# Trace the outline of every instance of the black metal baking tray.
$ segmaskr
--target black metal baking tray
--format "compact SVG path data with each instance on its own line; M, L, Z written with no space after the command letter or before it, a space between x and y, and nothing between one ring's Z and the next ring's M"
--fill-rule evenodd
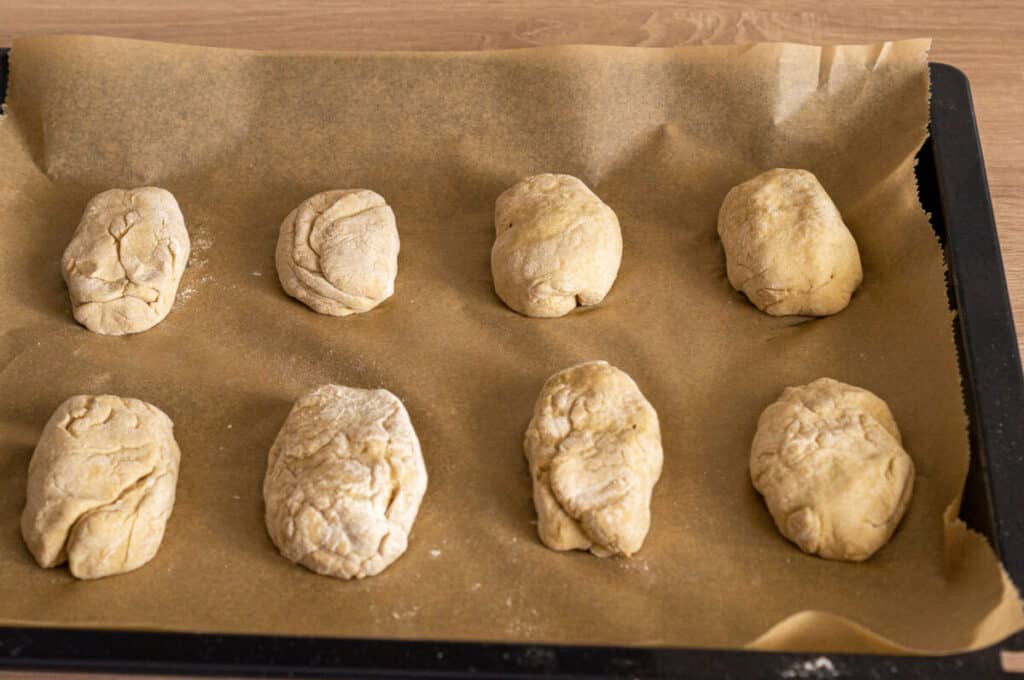
M983 651L942 657L775 653L678 648L630 648L321 638L139 632L71 629L0 627L0 669L125 672L164 674L438 678L463 676L577 678L591 677L774 678L950 678L969 679L1003 676L1002 654L1024 649L1024 632ZM1024 583L1024 512L1017 509L1014 494L1024 477L1024 381L968 82L963 73L946 64L931 64L931 135L918 154L919 197L945 250L949 270L948 283L951 306L957 311L955 326L969 426L971 460L960 514L967 524L988 537L1016 584ZM7 50L0 51L0 101L7 86Z

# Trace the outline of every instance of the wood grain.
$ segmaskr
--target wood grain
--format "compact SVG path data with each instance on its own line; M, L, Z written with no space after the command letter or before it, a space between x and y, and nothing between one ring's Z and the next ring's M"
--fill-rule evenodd
M671 2L561 2L441 0L437 2L331 2L320 0L238 2L205 0L78 3L71 0L0 0L0 44L8 45L15 36L45 33L85 33L253 49L355 49L474 50L574 43L657 46L765 41L792 41L814 43L852 43L925 36L935 39L931 58L957 66L970 77L1019 339L1024 337L1024 40L1024 2L1013 0L966 2L962 0L871 0L855 3L842 0L795 0L781 9L761 0L711 0L696 10Z

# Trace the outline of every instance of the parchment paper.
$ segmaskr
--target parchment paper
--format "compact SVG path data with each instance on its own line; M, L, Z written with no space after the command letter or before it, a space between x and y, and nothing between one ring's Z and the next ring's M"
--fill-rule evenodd
M927 132L927 40L832 48L785 44L671 49L572 47L473 53L258 53L92 38L29 38L15 43L8 115L0 126L0 617L3 623L341 636L839 650L948 651L987 645L1022 627L1020 602L985 541L953 520L966 473L968 444L940 250L916 198L912 161ZM431 481L406 555L382 575L356 583L320 577L279 557L264 532L261 484L268 449L296 396L324 382L391 389L405 401L422 442ZM177 503L158 557L135 573L94 582L75 582L64 569L40 570L22 544L18 528L29 456L47 416L69 394L116 393L152 401L172 416L183 455ZM785 387L825 375L872 389L891 404L918 470L912 506L893 542L865 564L844 564L806 556L780 537L748 478L748 450L759 412ZM570 364L601 357L631 373L660 414L665 452L664 474L653 496L653 525L643 551L630 560L551 552L537 538L522 437L543 380ZM811 169L831 193L860 244L866 278L847 311L826 319L768 318L728 286L715 226L718 207L729 187L775 165ZM489 267L494 199L517 178L542 171L577 174L619 214L625 243L621 274L602 306L555 320L526 319L505 308L493 293ZM195 248L174 310L161 325L124 339L94 335L72 321L58 261L88 198L103 189L149 184L165 187L178 196ZM373 312L342 320L318 315L282 293L272 260L280 222L298 202L321 189L368 187L387 197L397 215L402 247L395 297Z

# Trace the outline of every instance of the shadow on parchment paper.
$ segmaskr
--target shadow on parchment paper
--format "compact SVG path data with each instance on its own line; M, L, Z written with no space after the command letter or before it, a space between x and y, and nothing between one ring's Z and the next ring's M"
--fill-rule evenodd
M648 132L646 139L602 176L599 186L617 189L616 193L607 193L607 199L615 200L621 195L623 202L628 202L628 197L646 194L654 197L671 196L677 213L688 221L697 217L695 210L705 217L711 234L716 238L718 208L728 191L737 184L753 177L765 169L754 164L752 158L732 155L720 146L691 135L689 131L676 122L660 123ZM650 214L640 213L642 219L650 218ZM656 209L653 200L650 208Z
M511 529L520 540L540 543L535 524L531 521L536 519L532 493L532 480L528 463L523 451L523 439L532 416L535 402L545 381L521 374L514 374L500 384L490 384L483 398L474 403L471 415L476 422L485 423L494 409L494 404L504 404L509 414L508 424L499 432L491 432L495 451L507 451L514 456L514 461L501 461L502 466L509 475L505 478L493 478L490 483L491 487L490 494L507 500L497 506L505 520L505 526ZM529 517L531 522L522 521L524 517Z
M175 564L195 548L184 536L200 527L210 540L203 549L222 555L225 567L249 561L260 561L280 557L266 532L262 490L266 459L272 445L293 404L279 397L248 390L232 392L232 404L228 412L216 414L217 418L225 420L225 428L237 422L237 427L225 430L223 438L206 437L181 422L174 434L182 452L176 501L158 556L166 560L165 564ZM219 529L224 522L230 522L236 530L226 531ZM173 402L167 410L169 414L179 409ZM246 421L260 424L256 427L245 427Z
M25 482L27 475L28 465L34 449L34 444L19 444L14 446L5 447L0 454L0 478L10 481L15 492L3 495L0 501L0 516L7 517L13 517L15 521L9 522L0 519L0 526L10 527L10 531L17 535L9 539L3 539L5 544L10 545L16 542L21 545L25 558L31 560L31 556L21 539L20 530L20 516L25 503Z
M117 74L92 67L89 58L78 58L83 45L70 41L62 54L78 89L77 96L41 102L42 90L36 84L47 81L48 63L35 60L26 52L12 55L7 104L8 110L40 112L33 116L18 116L16 127L36 166L50 179L63 183L74 180L78 166L91 167L97 189L74 204L84 206L85 199L105 188L145 186L156 183L166 187L194 183L196 177L210 176L225 165L224 160L236 157L250 144L249 130L260 113L246 88L237 86L249 80L249 59L245 51L220 51L220 68L212 68L195 74L188 85L192 90L218 92L220 96L203 99L203 109L189 109L196 100L179 96L172 105L154 107L146 94L132 90L121 93L116 104L122 110L146 110L144 120L118 116L103 140L91 146L80 147L81 155L64 153L77 142L69 136L75 132L50 124L55 119L75 115L82 100L101 101L118 88ZM182 61L175 46L126 41L124 59L130 63L140 51L164 73L174 74ZM192 126L201 117L217 134L202 140L195 139ZM105 162L112 157L121 157L120 163ZM151 134L157 128L162 134Z
M631 228L631 224L649 224L665 221L664 203L636 201L635 195L669 196L674 213L687 225L699 225L699 228L678 229L666 245L679 255L679 262L687 261L694 250L707 251L710 255L695 266L691 264L689 274L699 275L714 281L731 296L739 296L745 304L747 298L732 289L727 279L724 253L717 232L718 209L727 192L736 184L754 176L760 171L749 159L729 156L718 146L711 145L678 123L663 123L654 128L636 149L607 172L598 187L593 187L600 198L615 210L617 206L631 206L630 212L617 211L622 228L624 245L623 267L612 291L626 286L634 251L640 248L643 237ZM680 164L681 156L687 160Z
M14 270L12 275L28 284L11 289L19 304L66 324L77 325L71 313L71 308L61 269L61 257L81 218L84 206L91 194L80 188L69 188L68 192L54 193L53 198L37 208L46 212L46 217L33 231L33 235L21 257L11 258L7 264Z
M483 322L494 321L497 314L512 314L522 319L528 319L507 307L495 291L490 262L490 255L494 237L493 215L488 212L471 211L464 215L452 216L451 229L441 233L433 234L433 238L442 240L443 245L425 247L417 250L415 241L420 237L419 233L409 237L410 246L406 248L403 241L403 250L409 253L403 257L418 259L417 265L435 274L442 273L433 284L442 286L452 293L451 301L463 307L467 313L473 313ZM461 253L459 267L451 267L452 253ZM417 228L421 223L417 221L412 225ZM399 232L403 231L400 223Z

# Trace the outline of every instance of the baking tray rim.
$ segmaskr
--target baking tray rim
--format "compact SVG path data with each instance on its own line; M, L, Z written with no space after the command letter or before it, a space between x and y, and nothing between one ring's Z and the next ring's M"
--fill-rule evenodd
M773 652L679 647L630 647L230 634L13 626L0 628L0 669L170 674L334 676L339 677L446 677L473 674L501 677L599 677L612 675L701 678L742 677L818 677L897 676L974 678L1004 676L1002 656L1024 647L1024 631L974 652L937 656ZM1024 583L1024 513L1017 513L1011 502L1013 480L1024 479L1024 420L1014 416L1024 411L1024 386L1015 331L967 77L954 66L932 62L930 66L932 88L930 134L918 155L919 194L948 257L948 282L966 406L970 422L971 461L961 514L990 540L1015 583ZM977 383L1002 376L1002 398L992 399ZM0 48L0 102L6 93L8 48Z

